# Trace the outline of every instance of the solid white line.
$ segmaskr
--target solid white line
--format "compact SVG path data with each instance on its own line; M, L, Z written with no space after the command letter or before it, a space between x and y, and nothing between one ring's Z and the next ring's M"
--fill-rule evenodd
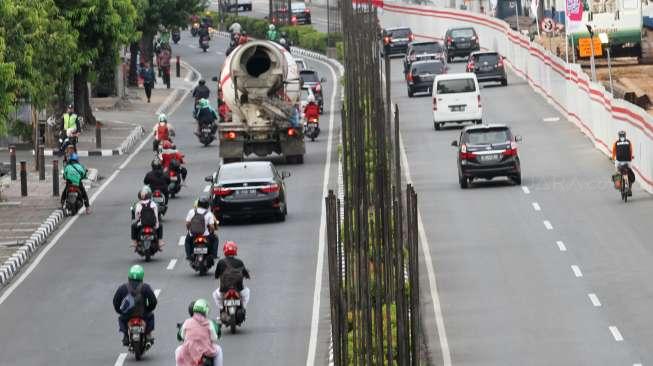
M547 230L553 230L553 227L549 220L544 220L543 223Z
M558 117L546 117L548 118L543 118L542 121L545 122L556 122L560 120L560 118Z
M210 192L209 191L211 187L210 185L206 185L203 190L204 193Z
M579 267L580 266L575 265L571 265L571 268L573 272L576 277L582 277L583 275Z
M635 363L637 364L633 364L633 366L642 366L642 364L640 363Z
M185 242L185 236L181 236L178 242L178 246L184 246Z
M439 337L440 345L443 361L443 366L452 366L451 357L446 330L442 313L438 290L436 277L430 250L430 245L426 236L421 215L418 209L418 220L419 244L422 250L424 258L428 276L430 293L433 301L433 309L436 321L436 325ZM406 178L406 183L413 184L402 137L400 136L400 149L402 164Z
M171 259L166 269L169 270L173 270L177 262L177 259Z
M557 241L556 243L560 251L566 251L567 249L565 245L562 241Z
M159 296L162 290L160 289L155 289L154 292L156 298L158 299Z
M532 205L535 211L541 211L541 207L540 206L537 202L533 202Z
M324 261L324 257L326 234L326 201L322 199L317 259L315 278L315 284L313 298L313 304L311 324L306 364L308 366L314 366L316 362L317 341L319 324L319 318ZM331 73L334 87L332 92L330 105L329 132L327 143L326 160L323 183L323 193L321 197L326 197L328 194L328 187L331 165L335 110L337 89L339 85L337 74L333 68L329 63L321 62L328 67Z
M624 340L623 337L620 332L616 326L610 326L609 329L613 336L615 340L615 341L620 342Z
M530 191L528 187L526 186L522 186L522 189L525 194L530 194Z
M72 217L53 238L45 247L43 247L40 253L33 261L22 273L4 292L0 298L0 305L4 303L9 296L21 285L40 263L50 250L58 243L61 238L77 220L82 215L83 209L78 214ZM89 200L92 205L97 198L111 183L118 175L144 147L149 142L152 137L151 133L140 144L113 173L96 191ZM170 114L174 113L180 104L178 102L171 110ZM182 98L183 101L190 92L188 89ZM201 78L201 74L197 75Z
M596 294L592 293L591 292L588 296L594 307L600 307L601 305L601 304Z
M127 353L120 353L114 365L115 366L121 366L123 365L125 360L127 356Z

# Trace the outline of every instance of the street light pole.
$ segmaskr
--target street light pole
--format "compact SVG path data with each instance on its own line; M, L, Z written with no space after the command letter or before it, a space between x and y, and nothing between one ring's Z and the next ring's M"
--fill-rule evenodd
M613 81L611 71L611 65L610 48L610 44L609 37L607 33L600 33L599 36L601 43L605 45L606 52L608 64L609 83L610 89L611 94L614 95L613 86Z
M590 41L591 61L590 59L591 73L592 81L595 82L597 81L595 65L595 57L593 44L593 39L594 33L591 26L589 25L586 26L589 32L590 36Z

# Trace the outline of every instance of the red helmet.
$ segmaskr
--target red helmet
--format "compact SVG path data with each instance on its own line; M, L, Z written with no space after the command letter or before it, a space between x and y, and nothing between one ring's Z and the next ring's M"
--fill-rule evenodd
M171 149L173 145L172 144L169 140L167 140L162 143L162 148L165 149Z
M228 241L224 243L223 248L223 252L225 256L236 256L238 248L236 243L232 241Z

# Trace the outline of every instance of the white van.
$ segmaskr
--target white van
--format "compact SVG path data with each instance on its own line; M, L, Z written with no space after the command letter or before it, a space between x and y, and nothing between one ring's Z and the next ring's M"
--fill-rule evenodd
M479 125L482 121L482 109L479 85L475 73L457 73L455 74L440 74L435 77L432 89L433 113L434 129L439 130L446 123L459 123L469 121Z

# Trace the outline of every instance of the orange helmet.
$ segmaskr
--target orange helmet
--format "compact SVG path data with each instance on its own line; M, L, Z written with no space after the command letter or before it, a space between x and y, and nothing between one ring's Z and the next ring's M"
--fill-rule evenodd
M225 256L236 256L238 248L236 243L232 241L228 241L224 243L223 248L223 252Z

